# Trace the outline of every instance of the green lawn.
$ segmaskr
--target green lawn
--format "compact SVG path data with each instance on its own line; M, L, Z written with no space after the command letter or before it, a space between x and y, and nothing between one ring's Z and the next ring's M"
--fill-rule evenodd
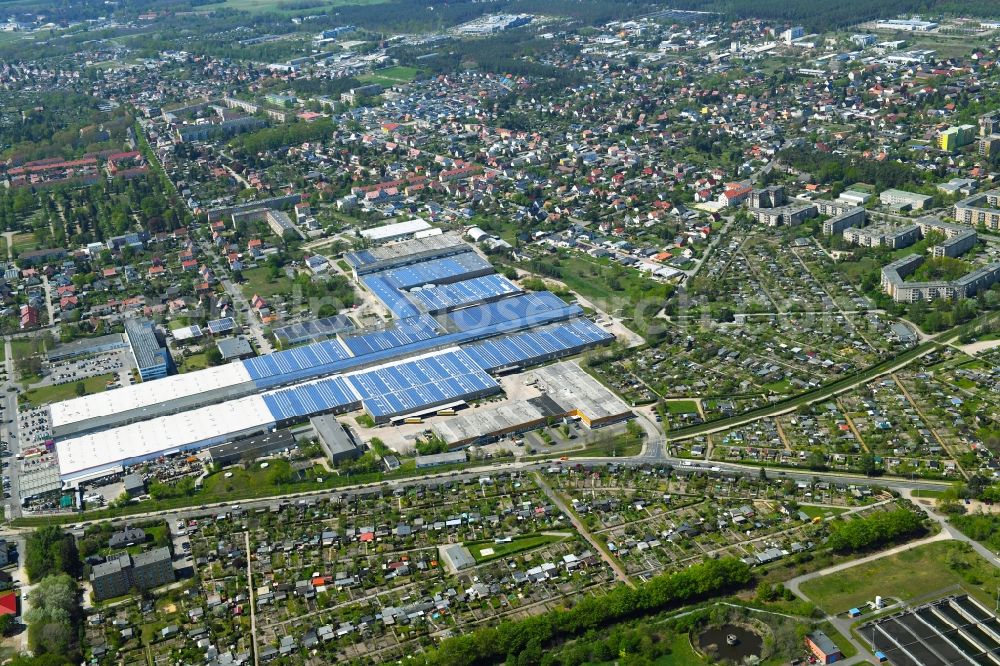
M513 538L511 542L498 544L491 540L467 544L468 549L478 563L509 556L562 540L564 537L537 534ZM485 549L486 554L482 553Z
M634 436L626 436L625 434L589 445L582 449L568 452L564 455L569 458L578 457L606 456L625 457L638 455L641 451L642 445L642 439Z
M35 234L32 231L27 233L21 233L13 235L13 248L15 252L21 252L35 249L37 242Z
M819 517L824 518L831 516L837 516L847 511L847 508L835 507L827 507L807 505L800 505L799 509L811 518Z
M699 656L692 647L689 636L685 634L681 634L676 636L671 644L670 653L659 658L655 663L658 666L702 666L707 663L705 659Z
M22 394L21 401L36 405L61 401L77 397L77 381L63 384L45 386L31 389ZM82 381L87 395L105 391L107 383L117 377L112 373L87 378Z
M671 401L667 401L664 403L669 414L681 414L698 413L697 403L693 400L673 400Z
M387 87L398 84L411 82L415 79L419 72L418 68L403 66L396 66L378 70L358 77L359 80L366 83L376 83Z
M245 281L239 286L248 300L256 294L267 300L278 294L290 294L292 290L292 283L282 272L280 276L273 280L269 279L267 267L259 267L241 271Z
M15 359L29 357L37 353L43 354L49 350L51 346L51 338L46 335L41 335L31 338L15 338L11 340L12 352Z
M862 605L880 595L884 597L907 600L927 595L958 584L989 606L993 605L1000 574L1000 569L995 568L963 544L952 542L936 542L919 547L805 582L801 587L802 592L829 614L838 614Z
M206 368L208 364L207 352L201 352L188 356L180 356L176 358L178 369L178 373L182 374L185 373Z
M928 490L919 489L911 491L914 498L937 499L942 499L946 497L952 496L956 493L950 490Z
M623 267L606 259L596 260L577 252L564 251L558 254L558 275L542 275L543 279L559 279L570 289L611 314L618 312L629 319L635 315L635 306L641 302L659 298L666 298L674 289L646 277L637 270ZM552 257L546 256L537 260L548 265L555 263ZM521 266L527 270L533 270L530 262Z

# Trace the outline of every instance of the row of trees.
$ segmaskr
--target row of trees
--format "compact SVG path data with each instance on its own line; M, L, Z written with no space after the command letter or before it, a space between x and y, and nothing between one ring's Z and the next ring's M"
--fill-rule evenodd
M923 534L926 530L922 516L907 509L902 508L894 510L877 512L863 518L858 518L834 524L827 543L834 552L843 553L866 551L890 543Z
M605 595L584 597L571 609L554 611L517 621L506 621L495 627L485 627L473 632L447 639L426 657L427 663L448 666L497 663L506 659L508 663L538 663L544 650L551 642L606 628L621 621L659 611L668 607L701 599L727 590L745 586L750 582L752 575L748 565L734 557L715 560L708 560L684 570L656 577L634 589L626 586L619 586Z

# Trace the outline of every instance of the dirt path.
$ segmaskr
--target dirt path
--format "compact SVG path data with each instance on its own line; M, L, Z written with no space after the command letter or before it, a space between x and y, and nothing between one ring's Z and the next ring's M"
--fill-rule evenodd
M538 486L561 512L568 517L579 534L584 537L612 569L620 581L634 588L634 584L619 563L606 551L604 546L599 543L573 511L568 508L560 496L547 484L539 473L535 472L533 475Z

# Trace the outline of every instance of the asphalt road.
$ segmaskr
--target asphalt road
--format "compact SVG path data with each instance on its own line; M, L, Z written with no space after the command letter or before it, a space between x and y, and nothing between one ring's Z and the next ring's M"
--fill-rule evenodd
M562 462L554 459L526 462L511 462L480 466L460 471L443 472L360 485L303 492L265 498L206 504L176 509L160 510L124 516L110 520L116 524L124 524L140 519L162 517L172 524L177 520L213 516L239 508L247 511L268 507L280 502L296 502L365 495L381 489L387 491L438 482L475 480L483 476L503 472L530 473L560 466L595 468L611 464L634 468L672 468L675 474L688 474L701 473L758 477L761 471L759 467L720 462L700 462L666 456L651 455L644 452L639 456L623 458L597 457L575 458ZM887 487L902 492L916 490L940 490L950 484L936 481L874 478L856 475L764 468L769 478L782 478L810 482L816 480L837 483ZM73 525L73 529L106 519L89 521L85 520ZM0 533L22 531L9 527Z

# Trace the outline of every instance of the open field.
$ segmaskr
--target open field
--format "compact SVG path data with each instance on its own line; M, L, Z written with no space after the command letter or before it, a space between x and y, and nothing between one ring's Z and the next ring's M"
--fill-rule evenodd
M35 234L32 231L27 233L19 233L13 236L13 250L16 252L21 252L34 249L37 242Z
M117 377L113 374L105 374L97 376L88 377L78 382L70 382L62 384L50 385L31 389L22 395L22 402L28 402L34 405L56 402L77 397L77 384L83 383L85 395L106 391L107 383Z
M492 541L485 541L467 545L469 550L477 562L483 562L520 553L551 543L559 541L564 537L541 534L535 534L516 538L506 543L496 543Z
M880 595L886 598L908 600L959 585L989 606L993 604L1000 572L963 544L952 542L940 542L929 544L805 582L800 589L815 603L829 614L838 614L862 605Z
M665 402L666 411L671 414L684 414L697 413L698 411L696 402L692 400L673 400Z
M203 352L175 359L177 363L179 373L184 373L203 369L208 367L208 361L207 352Z
M815 518L818 517L823 518L840 515L846 511L847 509L843 507L831 507L807 505L800 505L799 509L811 518Z
M267 300L278 294L291 292L291 283L283 273L277 278L273 280L269 279L267 267L262 266L257 268L247 269L241 272L245 280L240 287L247 299L251 299L255 294Z
M419 72L416 68L404 66L396 66L383 69L377 70L365 75L358 77L360 81L367 83L376 83L387 87L397 84L410 82L414 80Z

